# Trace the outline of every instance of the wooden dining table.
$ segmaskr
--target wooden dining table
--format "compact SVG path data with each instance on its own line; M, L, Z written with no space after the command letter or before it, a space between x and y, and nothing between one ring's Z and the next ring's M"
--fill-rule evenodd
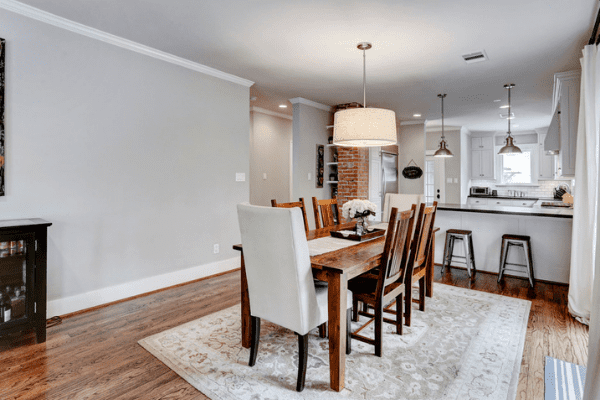
M341 391L344 387L345 376L347 299L348 294L347 285L348 280L353 278L379 266L381 261L385 239L385 235L377 238L337 250L314 256L310 258L314 278L328 283L328 318L330 374L330 387L336 391ZM251 343L250 308L242 244L232 246L236 250L241 251L241 309L242 347L249 348ZM352 229L356 223L347 223L310 231L307 235L307 240L330 236L330 230ZM426 295L430 298L433 294L433 254L429 254L428 267L426 277Z

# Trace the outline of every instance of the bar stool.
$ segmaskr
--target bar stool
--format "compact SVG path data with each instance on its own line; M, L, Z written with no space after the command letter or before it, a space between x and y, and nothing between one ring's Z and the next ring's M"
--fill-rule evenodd
M502 236L502 244L500 256L499 275L498 282L500 282L505 271L520 272L524 272L521 270L505 268L507 265L514 266L525 267L531 287L534 285L534 276L532 256L530 240L530 236L506 234ZM515 264L506 262L508 254L508 251L511 246L521 247L523 249L526 261L526 264Z
M472 231L468 230L448 229L446 235L442 267L441 271L443 275L446 264L449 268L453 258L465 259L459 262L465 263L468 275L471 279L475 279L476 270L473 247L472 236ZM463 242L464 252L465 256L457 256L453 254L454 246L456 240L460 240Z

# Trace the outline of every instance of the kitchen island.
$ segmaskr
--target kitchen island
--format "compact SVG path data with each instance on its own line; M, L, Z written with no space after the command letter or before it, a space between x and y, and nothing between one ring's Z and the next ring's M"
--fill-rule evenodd
M567 208L542 207L538 205L526 207L487 205L447 204L439 203L435 225L440 228L436 235L435 264L441 264L444 250L446 229L460 229L472 231L475 260L477 270L498 273L502 235L507 234L527 235L531 237L535 279L563 283L569 283L573 209ZM524 264L525 260L521 250L512 247L507 262ZM461 241L456 241L454 255L464 256ZM526 277L526 273L510 272L507 274ZM457 266L464 266L464 264L452 263Z

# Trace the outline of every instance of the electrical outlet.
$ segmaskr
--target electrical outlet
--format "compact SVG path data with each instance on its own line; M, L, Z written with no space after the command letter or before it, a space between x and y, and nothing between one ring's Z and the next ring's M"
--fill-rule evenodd
M219 253L219 244L214 244L213 249L213 253L215 254Z

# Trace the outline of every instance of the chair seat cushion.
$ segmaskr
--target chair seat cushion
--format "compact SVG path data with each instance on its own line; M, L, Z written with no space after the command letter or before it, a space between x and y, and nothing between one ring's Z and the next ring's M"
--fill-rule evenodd
M348 286L349 290L356 294L370 293L374 293L376 289L377 285L377 277L373 275L365 274L362 275L348 281Z

